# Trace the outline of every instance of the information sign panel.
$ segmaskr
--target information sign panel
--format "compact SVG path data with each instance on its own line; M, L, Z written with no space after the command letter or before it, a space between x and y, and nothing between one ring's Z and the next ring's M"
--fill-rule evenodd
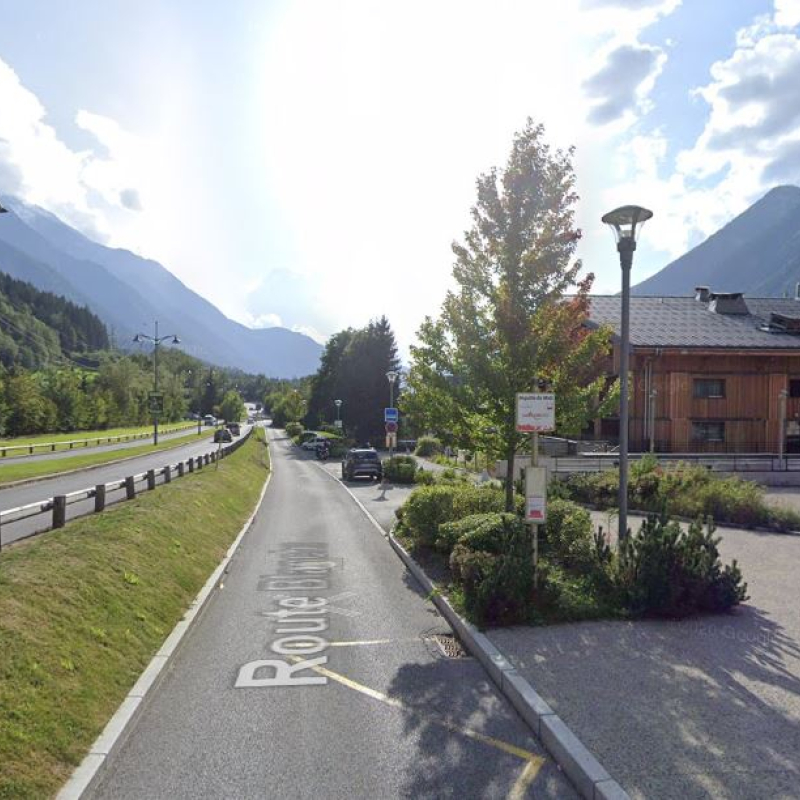
M390 407L384 409L384 422L399 422L399 412L397 408Z
M546 432L555 430L555 395L551 393L517 393L516 398L516 431L521 432Z
M537 524L546 523L546 467L526 467L526 493L525 516L526 521Z

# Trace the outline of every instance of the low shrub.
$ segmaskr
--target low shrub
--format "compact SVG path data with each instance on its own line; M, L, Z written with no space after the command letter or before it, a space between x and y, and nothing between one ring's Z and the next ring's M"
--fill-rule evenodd
M565 622L623 616L624 613L610 588L597 580L596 576L576 574L557 564L552 563L547 559L541 558L539 562L539 589L536 594L536 606L533 613L534 618L542 617L551 622Z
M410 484L414 483L417 470L417 463L413 456L407 455L396 455L383 461L383 469L385 478L391 482L403 484Z
M706 530L700 520L693 522L685 533L677 522L671 520L665 515L653 516L644 521L638 533L626 538L619 550L617 579L625 605L632 613L671 617L680 617L703 612L724 612L747 599L747 587L736 561L723 567L720 560L718 546L720 539L713 536L714 527L709 521Z
M524 530L524 524L518 516L502 512L491 512L474 514L451 522L440 524L435 543L436 548L449 554L458 542L471 550L478 550L496 554L502 553L506 549L508 539Z
M544 529L545 540L543 549L551 561L571 570L580 571L589 569L596 562L596 550L591 517L587 510L573 502L557 499L548 502L547 511L547 519Z
M415 474L414 478L414 482L420 485L433 485L436 481L435 474L431 471L427 471L421 468L419 468Z
M303 425L298 422L287 422L285 428L288 435L293 438L300 437L304 431Z
M504 510L504 497L502 491L494 487L480 487L470 483L444 484L438 483L430 486L422 486L415 490L405 503L401 523L404 532L419 544L426 546L434 546L441 525L477 513Z
M415 454L421 457L429 458L442 452L442 444L438 438L431 436L423 436L418 439Z

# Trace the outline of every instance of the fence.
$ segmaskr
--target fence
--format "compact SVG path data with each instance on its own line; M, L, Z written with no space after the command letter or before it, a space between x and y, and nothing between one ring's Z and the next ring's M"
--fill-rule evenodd
M776 456L756 453L730 454L666 453L654 453L661 465L684 463L703 466L712 471L720 472L800 472L800 456L790 455L780 458ZM619 468L619 453L609 453L607 454L588 454L572 457L557 457L549 460L552 471L565 473L586 472L593 472ZM631 453L629 457L631 462L643 457L643 453Z
M89 447L91 442L96 446L121 441L132 441L150 438L154 435L151 430L147 432L104 437L92 437L85 439L69 440L57 442L31 443L29 444L0 446L0 457L4 458L12 451L27 451L27 455L33 455L36 449L53 452L58 449L65 450L73 450L77 446ZM197 427L196 423L170 429L164 432L164 435Z
M142 483L145 490L155 490L159 476L163 478L163 484L169 484L173 477L182 477L186 474L199 470L236 451L249 437L253 429L251 428L241 438L192 458L113 481L74 491L67 494L57 495L18 507L0 511L0 551L3 545L2 528L9 524L47 513L52 513L51 529L65 526L67 506L94 498L94 512L99 513L105 509L107 494L125 489L125 500L134 499ZM27 535L16 537L14 542L44 531L40 530Z

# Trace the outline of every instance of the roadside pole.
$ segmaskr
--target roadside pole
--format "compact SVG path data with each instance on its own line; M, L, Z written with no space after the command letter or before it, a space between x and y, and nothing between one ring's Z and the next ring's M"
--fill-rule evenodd
M555 395L548 393L518 393L516 397L516 430L521 433L530 432L531 462L525 473L525 521L531 525L531 541L534 576L534 588L538 588L539 534L539 525L546 522L546 468L540 466L538 457L539 441L539 433L555 430Z

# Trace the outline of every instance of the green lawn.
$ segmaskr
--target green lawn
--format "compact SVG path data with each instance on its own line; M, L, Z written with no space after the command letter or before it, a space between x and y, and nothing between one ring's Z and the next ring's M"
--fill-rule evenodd
M121 450L90 451L83 455L54 459L31 461L19 459L0 460L0 487L14 481L38 478L63 472L102 464L119 459L171 449L186 445L188 437L195 434L187 433L187 435L159 443L159 445L146 444ZM207 428L202 430L204 435L211 435L211 430ZM91 479L87 479L87 485L91 483Z
M85 446L83 442L88 442L88 446L96 446L98 437L101 444L108 443L108 438L113 437L152 433L152 425L135 427L90 431L78 431L70 433L48 433L31 436L8 438L0 438L0 448L24 445L40 445L48 443L59 443L73 441L83 443L75 446ZM196 424L185 421L165 424L159 427L160 433L166 433L173 432L178 430L196 428ZM64 445L61 449L69 449L68 445ZM44 452L41 448L34 452Z
M105 512L68 523L66 527L5 548L0 555L0 743L0 798L37 798L53 796L70 775L223 556L254 507L268 471L268 455L262 429L215 470L202 470Z

